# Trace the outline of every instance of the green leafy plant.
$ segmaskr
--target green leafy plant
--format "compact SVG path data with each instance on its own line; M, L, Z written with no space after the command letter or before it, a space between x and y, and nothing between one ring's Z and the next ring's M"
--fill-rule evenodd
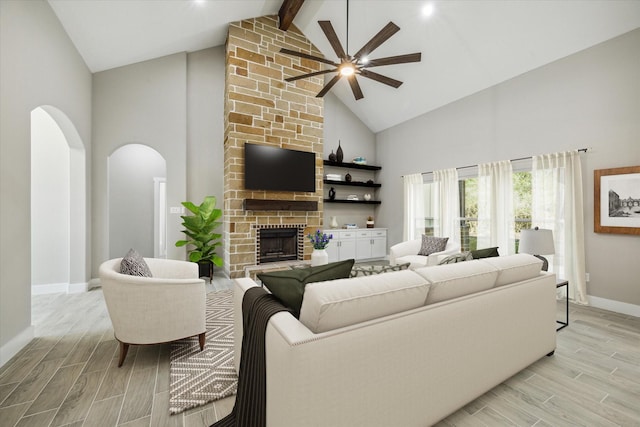
M218 221L222 215L221 209L216 209L216 198L213 196L207 196L201 204L197 206L190 202L182 202L183 206L194 214L180 217L184 220L182 224L186 229L182 231L187 235L188 239L176 241L175 246L180 247L187 245L192 245L193 249L188 249L189 259L192 262L210 261L217 266L222 266L223 260L220 256L216 255L216 248L220 246L221 234L213 232L223 223Z

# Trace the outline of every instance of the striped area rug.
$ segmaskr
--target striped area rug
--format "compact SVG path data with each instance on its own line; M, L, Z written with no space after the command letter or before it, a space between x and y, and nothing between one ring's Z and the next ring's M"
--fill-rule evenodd
M200 352L197 336L171 343L170 364L170 395L169 408L170 414L176 414L188 409L235 394L237 387L237 377L233 362L233 290L207 293L206 338L204 351Z

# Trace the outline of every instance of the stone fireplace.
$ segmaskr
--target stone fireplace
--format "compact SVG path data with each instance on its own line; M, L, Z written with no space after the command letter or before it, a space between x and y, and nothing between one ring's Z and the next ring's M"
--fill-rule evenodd
M226 47L225 116L224 147L224 201L223 214L224 264L225 272L232 278L244 276L244 267L263 263L259 250L265 246L260 231L294 227L296 231L295 260L310 259L312 248L304 236L322 227L323 195L323 100L315 96L323 87L324 77L305 79L290 83L283 81L287 77L320 70L319 64L314 61L293 57L279 53L282 47L318 56L323 56L293 24L286 33L277 27L277 16L268 16L230 23ZM316 153L316 192L286 192L246 190L244 186L244 146L246 142L268 145ZM277 257L276 252L284 252L283 248L270 248L271 255L267 255L266 259ZM269 245L278 243L276 238ZM292 253L283 257L293 257Z

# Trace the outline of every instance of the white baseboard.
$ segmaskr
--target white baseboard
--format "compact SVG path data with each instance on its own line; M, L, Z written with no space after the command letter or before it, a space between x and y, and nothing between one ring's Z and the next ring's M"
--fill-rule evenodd
M34 337L34 326L29 326L15 337L8 342L0 348L0 367L6 363L28 344Z
M50 283L52 284L32 285L32 295L42 295L56 293L68 293L69 283Z
M37 285L32 285L32 295L43 295L57 293L76 293L85 292L89 290L89 284L86 282L79 283L57 283Z
M632 316L640 317L640 305L631 304L599 297L592 296L588 296L588 301L590 305L594 307Z
M68 286L68 293L76 293L87 292L89 289L89 284L86 282L81 282L79 283L70 283Z

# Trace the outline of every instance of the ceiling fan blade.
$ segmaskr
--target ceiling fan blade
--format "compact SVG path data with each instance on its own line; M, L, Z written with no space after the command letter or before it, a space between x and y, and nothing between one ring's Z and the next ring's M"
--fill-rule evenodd
M355 73L354 75L348 76L348 81L351 87L353 93L356 100L362 99L364 96L360 87L360 86L357 81Z
M390 22L381 30L354 55L354 58L359 59L363 56L367 56L371 53L378 47L397 32L401 28L392 22Z
M332 78L323 88L316 96L317 97L322 97L327 93L328 93L331 88L337 83L341 76L342 75L338 74Z
M285 81L290 82L298 80L328 73L337 71L335 70L337 69L331 69L327 70L323 70L311 73L309 73L297 76L286 78Z
M367 68L372 67L397 64L403 63L421 62L421 53L414 53L412 54L408 54L389 57L382 58L378 59L370 60L365 64L362 65Z
M347 56L332 25L330 21L318 21L319 24L324 33L331 45L338 58L342 60L346 58Z
M307 54L302 52L295 51L288 49L284 48L280 48L280 53L282 53L303 58L312 60L324 63L338 67L336 66L340 65L332 61L319 57Z
M368 78L388 85L397 88L404 83L395 79L364 69L360 69L360 75Z

